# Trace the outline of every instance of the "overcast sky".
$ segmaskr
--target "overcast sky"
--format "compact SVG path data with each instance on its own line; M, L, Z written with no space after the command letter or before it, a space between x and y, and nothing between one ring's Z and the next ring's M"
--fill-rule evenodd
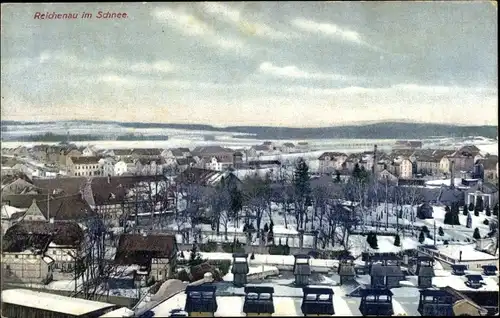
M2 5L1 68L1 119L24 120L87 119L179 123L202 123L216 125L270 125L303 127L326 126L360 121L399 120L464 124L497 124L498 89L497 8L490 2L303 2L263 2L199 3L10 4ZM36 11L80 14L76 20L34 20ZM100 20L95 18L98 10L128 13L128 19ZM80 19L83 11L93 13L93 19Z

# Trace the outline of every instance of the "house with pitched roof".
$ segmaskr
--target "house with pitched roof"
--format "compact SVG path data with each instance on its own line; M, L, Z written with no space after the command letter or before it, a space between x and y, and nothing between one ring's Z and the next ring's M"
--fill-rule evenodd
M389 165L388 166L390 172L395 176L402 179L411 179L412 177L412 173L413 167L412 162L408 159L403 159L401 160L395 160Z
M115 257L115 265L126 266L135 265L139 267L135 276L141 285L146 284L152 280L157 281L165 280L171 277L174 272L176 266L178 249L176 239L174 235L156 234L122 234L119 239Z
M161 157L162 150L158 148L139 148L135 149L131 149L130 156L135 159L154 159L159 160Z
M459 171L464 171L468 172L472 170L476 161L483 158L483 156L480 151L481 150L474 145L467 145L469 146L464 146L459 149L453 154L448 157L455 162L455 169Z
M336 152L325 152L318 157L319 163L319 173L332 173L337 170L341 170L343 164L348 157L348 155L344 153Z
M59 160L58 161L60 166L66 166L67 161L69 157L77 157L82 156L82 152L74 145L70 145L60 150L59 156Z
M440 172L440 166L441 158L425 154L427 155L417 155L416 157L417 169L417 173L429 175L438 175Z
M296 148L294 144L290 142L285 142L287 143L283 143L283 144L280 148L281 152L284 153L292 153L296 151Z
M264 145L253 145L255 146L251 146L248 151L248 156L251 157L256 157L264 155L268 155L273 151L269 150L269 147Z
M397 140L394 146L392 147L395 149L417 149L422 148L423 143L421 142L423 141L413 140Z
M34 194L41 193L41 191L38 187L34 185L32 179L23 173L18 173L11 175L6 175L2 176L1 187L1 191L2 197L6 195L19 194Z
M131 155L131 149L107 149L109 150L105 150L103 154L113 157L118 160L132 156Z
M162 159L164 158L154 159L148 159L142 158L136 160L137 174L142 175L159 175L163 173L163 168L166 162Z
M388 171L387 170L383 170L377 174L377 178L380 183L391 185L397 185L398 183L398 178Z
M53 279L58 280L74 278L75 266L88 254L84 231L76 222L46 221L33 221L29 222L20 222L7 229L2 241L2 268L4 281L14 281L47 283Z
M224 171L224 172L206 169L202 169L193 167L187 169L178 176L177 181L179 183L193 184L204 187L214 187L218 185L222 182L240 187L242 183L240 179L233 173L228 171Z
M123 158L114 164L114 176L119 176L123 175L132 174L132 175L136 174L137 170L136 160L133 159L129 157L123 157Z
M493 181L498 180L498 156L493 155L489 155L483 159L479 159L475 162L474 169L475 175L480 178L484 181Z
M88 146L84 148L82 152L82 156L90 157L95 156L97 156L97 150L92 146Z
M104 222L106 226L122 226L128 218L138 213L142 213L146 214L155 212L159 209L162 211L169 208L163 205L162 194L162 189L166 188L166 178L162 175L136 175L132 176L96 177L85 182L80 190L84 199L92 209L96 211ZM149 193L145 197L143 193Z
M192 157L192 156L191 152L189 148L181 147L177 148L172 148L163 150L161 154L161 157L165 159L166 163L168 163L177 159Z

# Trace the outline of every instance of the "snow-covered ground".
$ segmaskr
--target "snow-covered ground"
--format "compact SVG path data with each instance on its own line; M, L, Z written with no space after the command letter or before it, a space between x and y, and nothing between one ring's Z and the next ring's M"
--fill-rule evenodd
M474 229L478 228L483 237L489 232L489 225L484 225L484 219L491 221L494 217L487 217L483 211L477 216L471 213L472 224L471 228L466 228L467 218L460 210L459 217L460 225L450 225L444 224L445 212L445 206L433 206L434 218L422 220L415 217L417 206L404 205L400 206L390 204L381 204L374 209L368 209L361 213L362 224L357 227L356 231L385 233L389 234L399 232L401 247L394 246L394 236L389 236L378 235L378 252L398 252L404 250L414 249L421 245L434 245L434 225L436 233L436 245L444 245L446 240L448 244L460 246L474 243L473 235ZM272 213L274 240L275 244L287 244L291 247L300 247L300 240L294 215L286 215L287 226L285 227L285 216L283 207L273 202L271 206ZM246 236L243 232L243 223L240 219L238 226L230 220L227 225L227 238L224 233L225 225L221 223L219 236L212 230L210 225L203 224L198 226L201 231L202 240L198 243L217 242L231 242L236 238L242 243L246 242ZM349 238L347 247L355 257L364 251L371 251L366 242L366 236L353 234ZM311 249L314 245L314 236L305 233L303 241L303 247ZM431 238L426 237L422 244L418 240L421 226L427 226ZM335 246L327 245L327 249L334 250L347 248L336 240ZM261 229L266 224L270 224L269 214L264 212L261 223ZM178 225L173 222L168 225L168 230L177 231ZM341 225L336 231L338 239L343 236ZM176 234L177 242L183 242L182 234ZM253 233L252 245L258 245L258 241ZM316 218L314 228L321 228ZM189 224L182 222L182 228L189 228ZM311 223L307 223L306 229L311 230ZM439 235L439 228L443 228L443 235ZM308 211L312 217L312 210ZM398 216L400 209L402 213Z
M445 179L439 180L432 180L426 181L426 185L429 186L437 187L444 186L450 186L450 182L451 183L449 178ZM460 178L454 178L454 183L455 185L459 185L462 183L462 179Z
M249 271L248 276L252 275L261 274L273 275L277 275L279 272L278 268L274 266L264 265L260 265L262 266L249 266ZM234 276L231 272L231 266L229 270L229 271L223 278L224 281L232 282L234 280Z
M277 266L282 265L289 266L293 266L295 259L293 255L280 255L258 254L254 254L255 258L254 260L249 260L249 266L258 265L264 265ZM232 253L225 253L213 252L209 253L201 252L200 255L202 259L215 260L232 260ZM310 266L321 267L325 267L332 268L338 265L338 261L329 259L310 259ZM191 258L189 253L184 253L184 257L187 261Z
M439 253L445 256L450 257L454 259L459 259L460 257L464 261L479 260L483 260L492 259L492 265L495 265L495 260L498 260L498 257L484 253L475 249L476 245L474 244L470 244L468 245L446 245L436 246ZM459 253L462 252L462 255Z

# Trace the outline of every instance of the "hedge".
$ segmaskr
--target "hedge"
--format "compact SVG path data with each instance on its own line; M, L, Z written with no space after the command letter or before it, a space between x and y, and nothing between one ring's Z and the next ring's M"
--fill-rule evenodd
M226 275L228 272L232 262L231 260L205 260L205 262L213 266L217 267L220 271L222 276ZM187 266L188 262L185 260L178 260L177 263L180 266Z
M269 250L268 250L270 255L290 255L290 247L286 245L271 245L270 247L269 245Z
M199 248L201 252L216 252L217 250L217 242L212 241L208 241L208 242L203 244L199 244Z
M229 243L222 243L222 248L224 252L229 253L245 253L245 244L237 242L233 243L233 242Z

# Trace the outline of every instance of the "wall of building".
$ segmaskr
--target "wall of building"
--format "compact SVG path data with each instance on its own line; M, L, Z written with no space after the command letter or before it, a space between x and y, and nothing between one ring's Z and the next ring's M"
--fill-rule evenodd
M42 260L42 256L31 253L24 252L22 253L3 253L1 262L3 271L7 277L4 277L5 281L9 279L10 274L23 282L41 282L46 279L49 274L49 265Z

